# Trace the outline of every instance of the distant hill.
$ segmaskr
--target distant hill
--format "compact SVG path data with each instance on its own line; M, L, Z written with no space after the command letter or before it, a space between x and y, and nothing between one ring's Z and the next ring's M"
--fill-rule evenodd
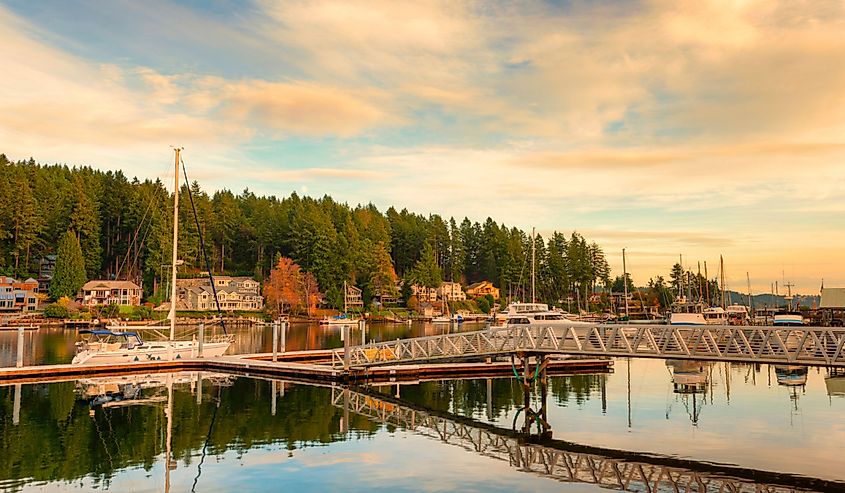
M774 295L768 293L764 294L757 294L752 296L752 300L754 308L765 307L783 306L787 303L783 295ZM795 295L801 306L818 307L820 303L820 295ZM731 291L727 292L728 303L731 304L735 303L748 305L748 298L747 294ZM792 301L794 307L795 300Z

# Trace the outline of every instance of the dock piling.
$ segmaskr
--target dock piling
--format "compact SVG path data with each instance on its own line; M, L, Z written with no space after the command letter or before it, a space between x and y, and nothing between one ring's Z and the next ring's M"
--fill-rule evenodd
M22 385L20 384L15 384L15 389L13 405L13 425L19 425L20 421L21 395Z
M280 321L280 336L281 340L280 347L280 351L283 355L286 351L286 333L290 322L284 321Z
M17 347L16 362L16 367L21 368L23 365L24 337L25 329L23 326L19 326L18 329Z
M198 344L197 357L202 359L203 355L204 334L205 328L204 322L200 322L198 328L199 332L198 337Z
M361 345L365 345L367 344L366 335L366 321L362 319L358 321L359 328L361 332Z
M277 362L278 358L278 354L279 333L278 335L280 322L279 320L274 320L272 324L272 361Z
M348 371L350 366L350 356L349 325L342 325L342 332L344 343L344 347L343 366L345 371Z

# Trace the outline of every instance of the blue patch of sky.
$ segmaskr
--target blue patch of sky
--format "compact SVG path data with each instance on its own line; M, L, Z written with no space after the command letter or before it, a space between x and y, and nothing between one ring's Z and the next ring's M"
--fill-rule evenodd
M56 0L34 2L11 0L5 5L41 30L44 41L62 50L97 63L109 63L125 66L147 66L167 74L189 72L226 77L254 77L272 79L284 76L297 77L303 75L291 64L285 63L277 47L261 42L259 36L249 30L255 25L249 21L252 11L249 3L187 1L176 4L161 3L81 2L69 3ZM229 15L237 11L237 16Z

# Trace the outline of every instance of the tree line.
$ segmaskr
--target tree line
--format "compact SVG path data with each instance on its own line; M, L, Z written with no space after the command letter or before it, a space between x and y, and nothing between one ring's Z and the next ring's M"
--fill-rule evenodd
M258 196L248 189L238 194L226 189L207 193L195 181L189 185L197 215L196 223L185 183L180 194L179 239L180 276L198 275L206 269L200 246L200 232L204 238L213 274L247 275L263 282L282 256L293 260L302 270L314 276L325 301L336 307L343 306L342 287L344 280L363 289L365 301L393 287L396 278L433 287L446 280L468 284L488 279L501 289L503 299L530 299L532 240L536 258L537 300L553 303L575 296L585 299L592 290L611 285L610 270L601 247L578 233L553 232L548 239L487 219L482 222L415 213L390 207L383 213L372 204L351 206L328 197L314 198L293 193L288 197ZM160 180L128 178L120 171L101 171L87 166L41 165L32 159L13 162L0 153L0 267L0 272L15 277L37 276L40 258L55 253L62 238L69 230L78 241L86 278L129 279L139 283L153 302L164 296L160 285L169 275L172 235L172 195Z

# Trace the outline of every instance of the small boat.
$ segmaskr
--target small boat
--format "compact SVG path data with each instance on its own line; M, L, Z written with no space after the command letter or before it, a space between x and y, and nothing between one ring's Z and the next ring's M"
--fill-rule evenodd
M77 343L77 352L73 359L71 364L124 363L143 361L171 360L196 357L199 349L198 341L194 340L180 341L143 341L138 333L125 331L121 332L103 329L79 330L79 334L89 336L82 341ZM232 336L217 336L209 341L203 343L203 357L217 357L223 355L231 343Z
M805 325L803 315L800 311L781 311L774 314L773 321L773 326L801 326Z
M327 316L320 320L319 325L322 326L344 326L357 324L359 320L348 315L347 310L347 304L346 300L347 296L347 284L345 281L343 285L344 295L344 310L341 314L331 317Z
M359 320L356 318L348 316L345 312L341 314L336 316L330 317L327 316L320 320L319 325L322 326L342 326L353 325L357 324Z
M806 385L808 373L808 367L795 365L775 365L774 368L778 385L789 386L801 386Z

